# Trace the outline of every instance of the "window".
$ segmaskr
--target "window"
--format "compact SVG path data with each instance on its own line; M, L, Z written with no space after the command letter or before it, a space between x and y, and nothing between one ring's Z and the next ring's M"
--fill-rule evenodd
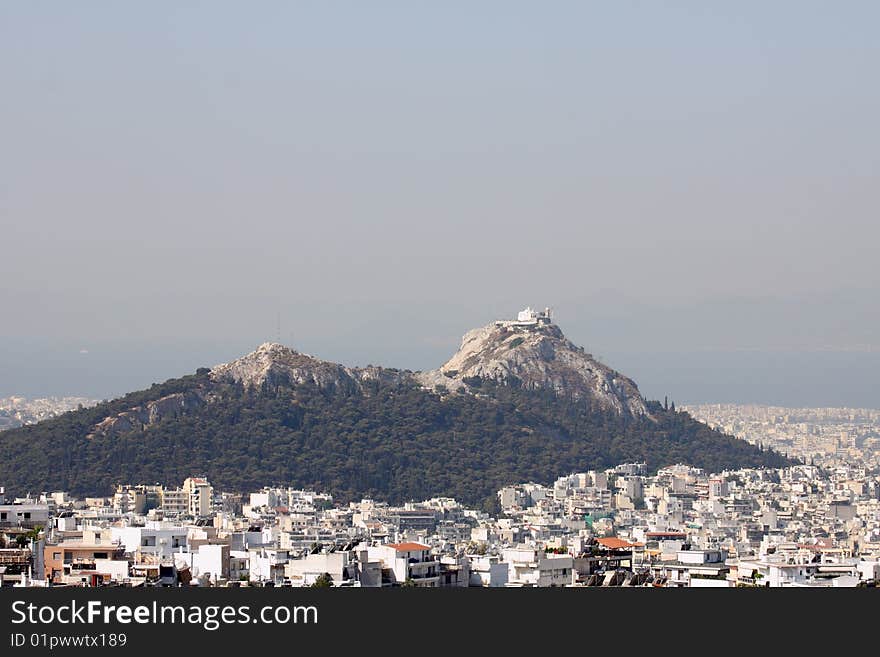
M53 552L52 560L60 560L61 558L61 553L59 552Z
M0 512L0 520L6 520L7 518L7 513L5 512Z
M25 519L30 519L31 517L31 513L29 512L24 512L24 514L23 514Z
M94 559L107 559L108 557L108 553L106 552L96 552L92 555Z

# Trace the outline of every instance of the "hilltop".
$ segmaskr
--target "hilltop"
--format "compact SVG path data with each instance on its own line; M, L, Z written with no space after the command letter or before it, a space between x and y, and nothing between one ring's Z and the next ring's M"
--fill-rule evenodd
M79 494L108 494L116 483L175 482L195 473L205 474L219 489L244 491L268 484L318 487L346 500L369 496L395 501L449 494L465 502L490 504L498 487L526 480L549 482L561 473L609 466L624 461L645 461L653 469L683 460L709 470L748 466L780 466L790 462L778 453L763 450L712 429L688 416L642 398L634 382L604 365L566 339L549 316L526 309L517 320L500 321L466 333L459 351L436 371L418 372L378 367L350 368L270 342L241 358L28 427L5 431L0 438L8 456L0 462L0 481L10 490L67 490Z
M589 400L600 408L622 414L637 416L650 415L635 382L594 359L592 355L566 338L560 328L552 322L549 308L539 313L527 307L513 320L499 320L466 333L457 352L440 369L420 374L417 379L425 385L442 385L457 391L476 379L487 379L532 390L547 389L572 400Z

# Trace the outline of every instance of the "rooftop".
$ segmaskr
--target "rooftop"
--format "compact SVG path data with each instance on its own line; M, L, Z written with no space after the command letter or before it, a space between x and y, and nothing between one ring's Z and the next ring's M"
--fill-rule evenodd
M610 549L624 549L634 547L641 547L642 543L634 543L615 537L605 537L597 539L597 543L603 547Z
M392 547L399 552L418 551L430 550L430 546L412 542L403 542L405 543L393 544L388 544L388 547Z

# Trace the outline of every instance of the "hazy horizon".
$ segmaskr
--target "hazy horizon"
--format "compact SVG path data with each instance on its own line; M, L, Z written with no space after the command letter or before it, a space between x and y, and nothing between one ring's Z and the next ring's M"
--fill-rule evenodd
M379 364L414 369L436 368L454 352L464 331L529 306L552 306L567 337L636 381L647 397L689 402L775 403L792 406L880 407L880 269L875 262L880 235L880 88L875 84L880 3L789 2L709 6L705 3L445 3L441 6L400 2L258 3L8 3L0 7L0 144L0 394L114 396L237 357L270 340L349 365Z
M667 396L678 404L719 403L748 403L794 407L830 407L879 408L876 392L880 367L880 353L820 351L813 352L713 351L678 352L600 351L592 349L592 353L604 362L634 379L645 398L661 400ZM98 399L109 399L193 372L199 367L212 367L252 351L258 344L207 342L134 344L123 341L104 344L97 350L81 355L75 342L19 345L15 353L0 351L4 368L26 372L13 383L0 385L0 398L17 394L29 397L58 396L83 396ZM458 345L450 345L450 351L441 353L441 345L429 347L437 359L409 360L360 357L350 349L329 353L316 341L314 350L282 338L282 343L305 353L351 366L378 365L416 370L439 367ZM277 333L266 336L265 341L276 341ZM849 379L846 386L837 385L844 378Z

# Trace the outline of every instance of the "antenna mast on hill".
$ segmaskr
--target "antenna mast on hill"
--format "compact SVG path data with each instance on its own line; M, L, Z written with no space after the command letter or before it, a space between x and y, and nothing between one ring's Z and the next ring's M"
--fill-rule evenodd
M276 343L280 344L281 340L281 321L280 310L277 314L276 337Z

